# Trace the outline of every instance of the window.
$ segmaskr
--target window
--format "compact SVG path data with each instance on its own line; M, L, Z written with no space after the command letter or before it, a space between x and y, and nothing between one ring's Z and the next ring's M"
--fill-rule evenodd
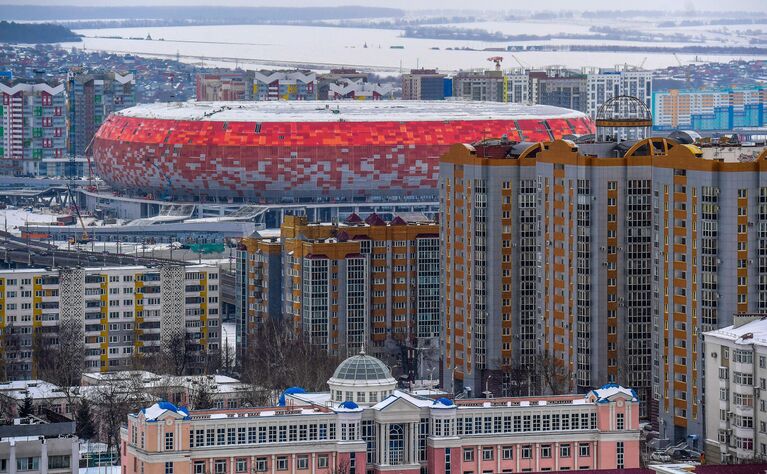
M619 430L623 430L624 428L624 414L620 413L616 415L616 429Z
M169 433L165 433L165 450L173 450L174 448L174 433L170 432Z
M259 472L265 472L267 469L267 459L262 457L260 458L256 458L256 471Z
M66 469L70 467L70 455L55 455L48 457L48 469Z
M466 461L473 461L474 459L474 452L472 448L465 448L463 451L463 460Z
M203 461L197 461L195 462L194 463L194 474L204 474L205 472L205 462Z
M226 460L216 460L214 464L214 470L215 474L222 474L226 473Z
M616 466L619 470L624 468L624 443L622 442L617 442L616 451Z
M247 463L246 459L242 458L238 458L236 461L236 472L243 472L247 471Z
M26 471L39 470L39 465L40 457L21 457L16 459L17 471Z
M541 458L551 458L551 446L549 445L543 445L540 447L541 453Z
M165 474L173 474L173 462L165 462Z
M560 457L563 458L569 458L570 456L570 445L568 444L562 444L564 445L560 445Z
M482 449L482 459L486 461L491 460L493 460L493 448L489 447L486 447Z
M277 470L283 471L288 469L288 458L284 456L282 456L277 458Z
M514 448L510 446L504 446L502 449L502 456L504 460L509 460L513 459L513 454Z
M326 455L322 455L317 458L318 468L327 468L328 466L328 456Z
M581 443L579 446L579 455L582 457L589 457L590 455L590 445L587 443Z
M298 456L297 459L297 469L301 470L305 470L309 468L309 460L308 456L302 455L304 456Z
M530 459L532 456L532 449L530 445L526 445L522 447L521 454L521 458L524 459Z

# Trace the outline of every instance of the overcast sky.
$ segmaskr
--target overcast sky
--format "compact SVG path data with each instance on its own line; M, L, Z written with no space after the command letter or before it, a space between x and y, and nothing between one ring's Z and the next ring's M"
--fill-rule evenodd
M643 0L639 2L622 2L614 0L532 0L358 0L193 0L0 0L0 4L91 5L117 6L156 5L191 5L272 6L334 6L343 5L388 6L411 10L424 9L463 9L467 8L507 10L520 9L532 10L555 9L665 9L669 8L680 10L693 8L699 10L763 10L767 4L767 0L671 0Z

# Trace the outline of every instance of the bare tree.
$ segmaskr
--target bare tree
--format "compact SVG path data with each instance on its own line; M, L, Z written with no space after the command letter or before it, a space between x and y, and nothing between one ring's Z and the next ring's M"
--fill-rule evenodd
M548 393L556 395L574 392L574 374L569 365L563 359L559 358L548 352L541 352L536 355L536 371L539 377L543 389Z
M285 324L270 321L262 325L253 343L245 354L241 363L241 378L250 388L246 390L245 397L247 402L255 406L273 402L274 394L279 391L291 386L300 386L309 391L325 390L327 381L331 376L339 361L337 357L329 354L325 348L310 344L299 337L294 336L289 327Z
M75 414L79 400L78 390L81 383L81 375L85 371L84 332L82 326L68 325L58 327L59 335L57 344L49 344L45 342L41 335L35 336L41 340L33 340L33 346L36 351L35 358L37 362L37 372L38 378L57 385L61 390L66 399L67 407L72 418Z
M116 372L105 375L100 384L86 393L95 412L94 418L98 424L101 441L106 443L109 453L115 446L119 447L120 439L120 428L130 413L134 413L144 407L149 400L142 383L140 374L134 374L127 372ZM120 450L117 449L119 464Z

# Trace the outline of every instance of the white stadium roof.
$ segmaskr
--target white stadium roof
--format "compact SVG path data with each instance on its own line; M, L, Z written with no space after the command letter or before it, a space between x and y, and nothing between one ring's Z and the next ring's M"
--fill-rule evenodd
M476 120L518 120L552 118L580 118L586 115L580 112L553 106L510 103L467 101L421 101L380 100L376 101L264 101L234 102L198 102L154 103L135 106L114 113L119 116L154 119L225 122L332 122L347 121L352 122L409 121Z

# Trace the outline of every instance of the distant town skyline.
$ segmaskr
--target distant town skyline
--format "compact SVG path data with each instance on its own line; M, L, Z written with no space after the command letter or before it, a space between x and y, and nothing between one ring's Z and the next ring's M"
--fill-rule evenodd
M548 9L587 10L591 9L610 10L628 9L633 10L652 10L650 9L745 11L758 10L764 7L764 0L733 0L727 3L715 0L691 0L670 4L665 0L646 0L640 3L628 5L617 4L611 0L583 0L576 5L567 0L517 0L510 2L503 0L476 0L468 4L463 0L389 0L385 2L377 0L285 0L278 2L266 0L222 0L214 2L207 0L158 0L154 1L144 0L100 0L96 2L87 0L0 0L1 3L8 5L76 5L99 6L200 6L208 5L223 6L242 6L307 7L356 5L361 6L392 7L408 10L444 9L481 10L544 10Z

